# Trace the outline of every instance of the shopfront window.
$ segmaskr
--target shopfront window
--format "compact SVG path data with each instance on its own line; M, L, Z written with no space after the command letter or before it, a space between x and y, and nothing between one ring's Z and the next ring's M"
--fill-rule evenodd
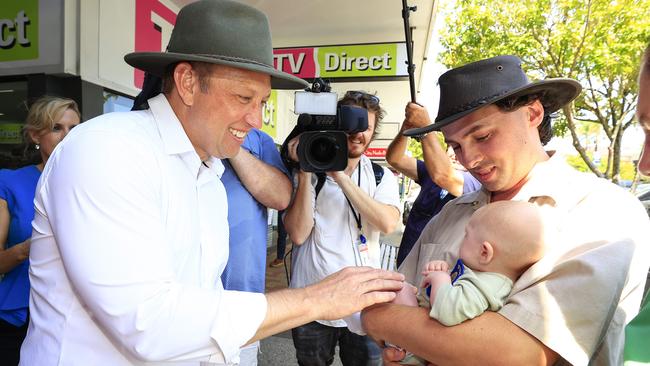
M132 107L133 103L133 99L131 98L116 94L109 91L104 91L104 100L103 113L116 112L130 111Z
M6 81L0 82L0 169L8 168L13 169L32 163L35 157L34 151L26 151L22 138L22 129L27 113L27 81L23 80L17 81Z

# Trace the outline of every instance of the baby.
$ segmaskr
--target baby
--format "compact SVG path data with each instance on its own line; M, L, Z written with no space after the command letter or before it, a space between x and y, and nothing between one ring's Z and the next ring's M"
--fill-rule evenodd
M421 287L426 288L431 308L430 316L446 326L452 326L479 315L486 310L497 311L502 307L512 288L513 284L526 270L543 256L549 232L545 227L538 206L527 202L517 201L497 201L478 209L471 217L465 229L465 235L460 245L459 258L450 274L448 262L437 260L427 263L423 271L424 278ZM409 290L405 286L394 302L400 304L417 306L416 291L413 287ZM424 365L427 363L410 352L400 363L410 365Z

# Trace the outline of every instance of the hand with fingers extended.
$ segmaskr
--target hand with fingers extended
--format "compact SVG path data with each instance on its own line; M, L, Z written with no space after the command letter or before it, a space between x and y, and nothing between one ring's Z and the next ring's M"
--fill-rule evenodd
M375 304L392 301L396 297L396 293L404 287L404 276L400 273L367 267L347 267L306 288L310 293L321 299L318 305L319 314L317 319L330 320L339 319Z

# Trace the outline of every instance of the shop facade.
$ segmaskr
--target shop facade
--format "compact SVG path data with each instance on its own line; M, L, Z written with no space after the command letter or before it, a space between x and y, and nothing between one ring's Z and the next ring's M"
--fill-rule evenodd
M105 112L128 110L142 85L143 74L122 61L125 54L136 51L162 51L168 42L179 9L190 1L184 0L8 0L0 10L0 168L13 168L27 163L22 151L20 131L25 118L29 102L44 94L63 96L78 101L84 121ZM363 39L359 43L351 36L349 42L326 43L333 38L318 38L300 41L299 46L280 38L277 43L274 31L274 58L275 66L310 81L317 77L329 79L333 91L341 95L347 90L361 90L378 94L387 113L379 138L373 144L374 160L383 161L382 152L399 129L409 92L405 58L405 45L398 34L388 41ZM293 114L293 91L274 91L263 113L263 129L280 145L295 124L297 116ZM278 16L262 6L271 6L271 1L254 4L268 13L272 29L278 28Z

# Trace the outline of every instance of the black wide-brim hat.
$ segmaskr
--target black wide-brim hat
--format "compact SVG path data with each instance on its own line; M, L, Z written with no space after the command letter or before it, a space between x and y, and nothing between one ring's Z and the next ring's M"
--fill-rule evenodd
M509 97L517 97L537 93L541 94L540 101L544 107L545 115L551 114L576 98L582 90L580 83L573 79L561 78L546 79L534 82L529 81L521 66L521 60L515 56L499 56L467 64L445 72L439 79L440 94L439 111L434 123L428 126L407 130L402 133L406 136L417 136L433 131L438 131L443 127L481 108Z
M309 85L306 81L287 73L275 69L273 65L273 51L269 23L265 14L254 8L236 1L226 0L201 0L183 7L178 13L166 52L138 52L127 54L124 58L129 65L157 76L162 76L167 66L183 61L198 61L235 67L271 75L271 85L273 89L302 89Z

